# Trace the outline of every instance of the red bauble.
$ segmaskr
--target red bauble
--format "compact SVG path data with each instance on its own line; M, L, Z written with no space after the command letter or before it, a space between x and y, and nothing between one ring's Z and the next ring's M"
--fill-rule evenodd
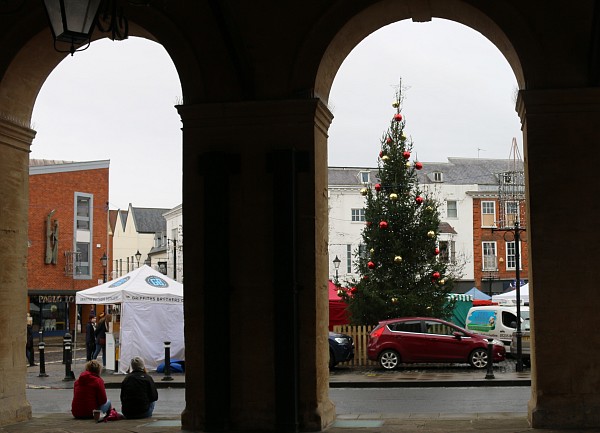
M374 269L375 267L375 263L371 261L369 261L368 264L367 263L369 269Z
M384 154L382 150L381 152L380 150L379 155L380 158L383 157Z
M386 142L388 144L392 143L393 141L391 137L387 137Z
M417 170L421 170L423 168L423 164L420 162L415 162L415 167Z
M416 203L419 205L421 205L423 202L423 198L421 196L417 196L415 199Z
M387 229L388 225L389 224L385 221L381 221L379 224L379 227L382 229Z
M369 278L369 276L368 275L364 275L363 278L364 280L368 280Z
M357 292L357 288L356 287L352 287L350 290L351 293L353 294Z
M436 247L434 251L435 255L438 255L440 252L439 248Z
M367 223L365 223L367 227L371 227L372 223L373 222L367 221L365 222Z
M379 192L379 190L380 192L382 188L381 184L377 183L376 185L375 183L375 190Z
M411 155L409 151L405 151L404 153L403 151L403 156L405 159L409 159Z
M403 117L402 116L400 113L398 113L394 115L394 120L398 122L402 120Z
M435 279L439 279L441 275L440 274L440 273L436 271L436 273L435 271L432 275L432 277Z

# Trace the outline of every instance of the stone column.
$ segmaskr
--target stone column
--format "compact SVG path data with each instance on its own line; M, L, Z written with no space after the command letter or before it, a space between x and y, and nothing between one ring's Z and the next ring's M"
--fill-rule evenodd
M534 428L575 429L600 427L600 360L597 349L600 345L600 335L596 318L600 301L600 285L598 275L600 232L597 226L597 216L600 212L600 88L584 89L534 90L521 92L517 106L524 124L525 142L526 181L528 190L528 222L527 233L530 250L530 299L532 310L532 395L529 405L529 419Z
M334 408L328 397L327 281L327 132L332 116L318 99L288 101L224 103L178 107L183 121L183 196L186 233L186 248L185 315L186 358L186 406L182 419L183 429L292 431L296 429L319 431L334 420Z
M0 273L0 309L5 315L3 322L3 335L0 341L0 425L10 422L22 421L31 418L31 408L25 397L26 375L26 365L25 348L26 338L27 284L28 212L29 149L36 132L0 117L0 195L0 235L3 247L0 248L0 261L3 269Z

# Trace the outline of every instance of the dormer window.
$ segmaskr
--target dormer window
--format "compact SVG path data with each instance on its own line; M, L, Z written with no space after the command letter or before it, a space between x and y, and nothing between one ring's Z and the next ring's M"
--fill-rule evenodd
M361 183L366 184L370 183L370 172L368 171L364 171L360 172L360 179Z
M441 172L433 172L433 181L436 182L443 182L443 173Z

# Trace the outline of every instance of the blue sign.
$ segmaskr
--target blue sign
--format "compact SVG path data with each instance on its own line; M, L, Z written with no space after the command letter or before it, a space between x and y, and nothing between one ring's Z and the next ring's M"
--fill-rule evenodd
M169 285L165 280L157 276L147 276L146 281L149 285L154 287L161 288L168 287Z
M127 282L130 278L131 277L127 276L125 277L120 279L116 281L108 287L112 288L117 287Z

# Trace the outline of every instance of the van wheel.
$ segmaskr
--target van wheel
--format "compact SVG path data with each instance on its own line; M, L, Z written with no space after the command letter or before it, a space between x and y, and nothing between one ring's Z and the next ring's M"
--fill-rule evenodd
M379 362L382 368L388 370L392 370L397 368L400 362L400 358L398 353L396 351L387 349L382 352L379 356Z
M472 351L469 357L469 362L471 366L477 369L482 369L487 367L488 361L487 350L481 349L483 348L479 348Z

